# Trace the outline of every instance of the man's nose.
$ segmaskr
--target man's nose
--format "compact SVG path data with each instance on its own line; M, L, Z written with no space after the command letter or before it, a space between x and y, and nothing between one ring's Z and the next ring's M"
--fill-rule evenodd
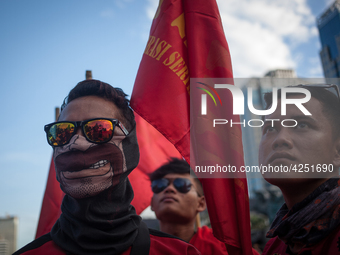
M275 138L272 143L272 149L278 149L282 147L287 147L285 148L291 149L293 146L293 142L292 138L291 133L292 128L288 127L282 127L277 133L276 137Z
M164 192L167 193L176 193L176 191L177 191L173 185L173 183L171 183L165 188Z
M75 134L78 135L84 136L83 132L82 131L82 127L77 127Z

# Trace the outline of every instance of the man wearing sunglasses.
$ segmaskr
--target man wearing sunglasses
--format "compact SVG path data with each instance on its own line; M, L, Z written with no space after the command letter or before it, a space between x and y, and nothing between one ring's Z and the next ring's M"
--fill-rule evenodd
M195 220L197 214L206 209L206 204L201 184L198 179L190 176L190 166L186 161L174 158L166 164L162 166L150 175L150 179L152 184L152 190L154 194L151 203L151 208L155 213L160 225L160 230L164 232L178 237L188 242L193 245L203 254L212 254L217 255L224 254L228 254L225 245L213 236L212 230L205 226L198 228L195 232Z
M139 159L139 151L137 142L134 115L125 94L121 89L112 87L108 84L95 80L87 80L77 84L70 92L64 102L58 122L45 125L45 130L48 144L53 147L53 157L55 164L56 176L65 195L61 207L62 213L50 232L24 247L14 254L42 254L61 255L66 254L89 255L109 255L176 254L201 254L195 247L171 236L147 228L130 203L133 198L133 191L127 176L137 166Z
M299 85L295 87L307 89L311 95L311 99L303 105L312 115L305 115L293 104L287 106L286 115L281 115L281 96L279 92L278 108L272 114L265 116L264 120L277 120L272 126L272 121L267 121L262 130L262 137L259 149L259 165L280 169L284 167L289 171L268 172L263 174L264 178L270 183L277 186L281 189L285 202L278 212L266 237L271 238L264 249L263 254L268 255L278 254L282 255L291 254L328 255L340 254L340 182L339 178L340 156L340 101L338 87L334 85L320 84L311 84L309 85ZM272 103L272 93L265 95L268 110ZM301 94L289 94L288 99L298 99L302 98ZM284 119L290 119L292 123L284 126L279 122Z

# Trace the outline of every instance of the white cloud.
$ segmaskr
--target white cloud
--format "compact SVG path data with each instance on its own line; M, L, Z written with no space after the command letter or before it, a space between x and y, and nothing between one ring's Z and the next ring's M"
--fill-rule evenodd
M159 0L148 0L148 4L146 10L146 11L148 18L152 20L155 15L159 2Z
M234 73L235 77L261 76L270 69L281 68L295 68L297 65L298 58L293 58L291 53L292 49L301 44L309 41L311 37L316 36L315 25L315 19L308 6L306 0L288 0L282 1L260 0L229 0L229 1L217 0L225 32L227 38L232 58Z
M251 1L243 1L232 4L235 6L234 10L230 12L226 2L219 1L220 7L220 12L237 17L250 22L254 22L261 25L264 28L280 36L286 36L292 39L299 40L304 40L308 39L309 30L306 25L313 23L315 19L311 19L311 11L303 5L304 1L292 0L279 1L257 0L253 0Z
M234 76L237 77L261 76L269 69L294 67L294 63L291 58L288 46L283 42L282 38L274 34L270 31L262 26L258 23L253 23L231 16L225 16L221 13L224 24L225 33L227 38L232 60Z
M307 3L307 0L287 0L283 1L261 0L217 0L223 24L224 29L228 42L232 58L233 69L235 77L241 77L262 76L269 70L277 68L296 68L298 63L303 57L292 56L292 50L301 45L307 43L318 35L315 25L315 19ZM146 11L149 18L152 19L158 6L158 0L149 0Z

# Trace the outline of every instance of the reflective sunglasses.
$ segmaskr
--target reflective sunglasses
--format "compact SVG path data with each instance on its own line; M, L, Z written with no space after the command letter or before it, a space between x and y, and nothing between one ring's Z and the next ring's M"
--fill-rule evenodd
M90 142L98 144L107 142L111 140L113 136L115 126L117 126L122 130L125 135L130 134L120 121L116 119L102 118L96 118L83 121L79 121L75 122L71 121L60 121L45 125L44 129L46 133L47 137L48 144L53 147L57 147L62 146L68 143L76 132L80 126L84 135L86 139Z
M300 85L292 86L287 86L289 87L293 87L310 88L320 88L327 89L331 92L336 95L339 100L340 100L340 96L339 87L337 85L333 84L298 84Z
M177 191L178 191L181 193L188 193L193 185L189 179L183 178L177 178L172 181L167 180L169 179L161 178L163 179L159 179L152 181L151 186L153 193L157 194L161 192L167 188L170 184L172 182Z

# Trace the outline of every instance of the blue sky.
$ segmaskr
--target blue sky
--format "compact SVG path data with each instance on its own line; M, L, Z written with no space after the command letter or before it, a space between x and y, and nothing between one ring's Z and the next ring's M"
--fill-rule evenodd
M0 217L15 215L19 217L18 249L34 238L49 167L52 151L46 140L43 125L54 121L54 109L61 104L64 98L76 83L84 79L86 70L92 70L94 78L99 79L121 88L130 95L138 68L147 39L153 16L157 6L158 0L63 0L55 1L33 0L1 0L0 5L0 69L1 89L0 98L1 118L4 123L0 127L0 206ZM314 18L321 14L332 1L326 0L287 0L283 1L261 0L218 0L225 31L231 53L235 77L242 78L261 76L269 70L276 68L294 68L300 77L316 78L323 76L319 58L320 44Z

